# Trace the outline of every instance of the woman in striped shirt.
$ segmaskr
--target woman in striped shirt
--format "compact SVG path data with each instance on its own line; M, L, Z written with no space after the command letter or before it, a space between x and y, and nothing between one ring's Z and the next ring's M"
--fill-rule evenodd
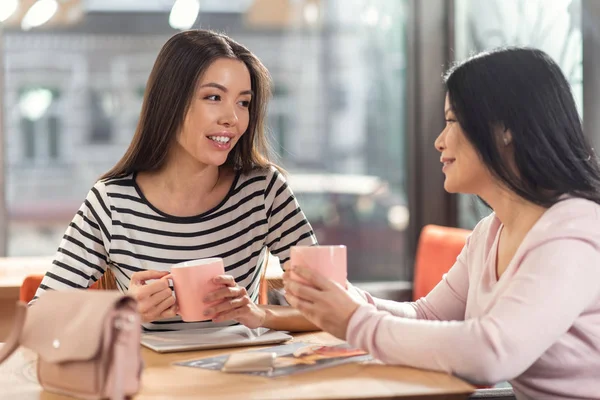
M95 184L67 229L53 263L36 294L36 298L49 289L86 288L99 279L108 268L114 273L119 289L135 297L146 328L156 330L186 329L225 324L241 323L251 328L262 326L277 329L300 330L314 327L290 307L256 306L261 273L265 265L267 250L283 263L289 259L290 246L316 244L315 235L281 173L268 159L264 123L270 89L269 72L248 49L223 35L201 29L175 34L164 46L158 56L148 81L139 123L133 139L123 158ZM217 314L212 321L184 323L176 315L176 305L166 277L172 265L183 261L220 256L224 259L226 274L216 279L226 287L207 296L206 302L220 302L215 308Z

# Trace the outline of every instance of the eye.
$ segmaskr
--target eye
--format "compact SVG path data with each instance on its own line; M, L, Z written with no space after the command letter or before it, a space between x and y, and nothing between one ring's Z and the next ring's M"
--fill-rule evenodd
M203 98L206 100L215 101L219 101L221 100L221 96L219 95L210 95Z
M243 107L245 108L249 108L250 104L250 101L248 100L243 100L238 103L239 104Z
M455 119L452 119L449 118L445 119L446 124L457 122Z

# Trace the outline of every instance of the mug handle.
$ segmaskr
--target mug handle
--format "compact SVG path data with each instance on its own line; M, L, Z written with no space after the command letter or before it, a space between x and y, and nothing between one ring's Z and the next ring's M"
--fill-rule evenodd
M161 279L170 280L173 284L168 286L172 289L172 294L175 298L175 305L177 309L176 314L179 315L179 307L175 293L174 285L174 281L172 273L170 273L159 279Z

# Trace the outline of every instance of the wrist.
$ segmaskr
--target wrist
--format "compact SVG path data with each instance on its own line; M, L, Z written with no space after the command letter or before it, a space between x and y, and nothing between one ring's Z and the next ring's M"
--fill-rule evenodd
M267 307L262 305L258 305L261 320L260 325L262 327L269 328L272 326L272 322L274 318L273 312Z

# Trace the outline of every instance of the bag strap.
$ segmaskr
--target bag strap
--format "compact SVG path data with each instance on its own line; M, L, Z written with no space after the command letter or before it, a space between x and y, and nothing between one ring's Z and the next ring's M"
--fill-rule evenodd
M124 398L123 367L124 362L126 362L125 355L125 350L123 341L122 337L123 333L119 330L117 330L117 339L113 349L114 353L114 362L114 381L113 392L111 395L111 400L123 400Z
M15 321L13 329L10 334L6 342L2 348L0 348L0 363L6 360L20 345L19 341L25 322L27 311L27 304L19 301L16 305L16 310Z

